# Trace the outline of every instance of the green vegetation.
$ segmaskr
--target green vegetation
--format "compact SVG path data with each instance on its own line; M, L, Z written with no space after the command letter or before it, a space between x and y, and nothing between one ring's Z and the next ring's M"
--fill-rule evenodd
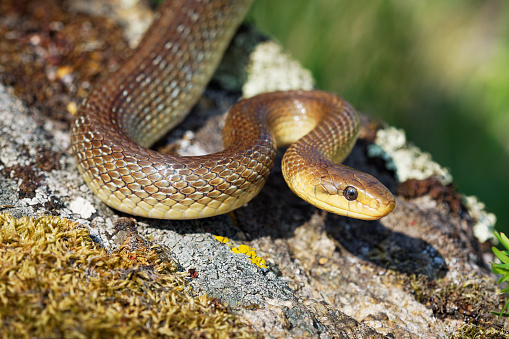
M509 210L506 206L509 198L509 58L509 2L503 0L487 1L392 1L302 0L284 1L256 0L250 14L259 27L272 34L298 59L314 73L319 88L337 93L349 101L362 112L405 129L409 139L424 150L432 153L435 160L451 169L460 191L469 195L477 195L497 217L499 230L509 232Z
M497 283L500 284L503 282L509 281L509 240L505 234L501 233L495 232L495 236L499 241L501 246L502 246L507 250L503 251L498 250L496 247L492 247L493 252L502 263L502 264L491 263L493 273L497 274L501 274L502 276ZM497 312L493 311L492 313L499 315L499 319L501 316L508 317L509 313L505 311L508 309L509 303L509 299L505 304L501 312ZM504 293L509 293L509 287L507 287L500 292Z

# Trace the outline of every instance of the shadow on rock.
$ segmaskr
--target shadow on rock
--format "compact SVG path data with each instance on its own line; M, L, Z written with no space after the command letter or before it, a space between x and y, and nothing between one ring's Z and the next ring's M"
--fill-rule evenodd
M437 279L446 275L448 268L444 257L429 243L419 238L415 238L400 232L390 230L379 221L362 221L329 214L325 222L326 230L332 237L340 243L343 248L361 259L369 261L382 268L392 270L411 275L423 274L432 279Z

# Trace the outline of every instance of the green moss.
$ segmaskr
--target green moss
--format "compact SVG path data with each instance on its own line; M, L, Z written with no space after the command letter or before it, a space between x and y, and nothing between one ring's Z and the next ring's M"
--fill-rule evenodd
M39 219L27 218L16 219L0 212L0 324L2 337L59 337L92 338L104 337L119 338L135 337L140 338L173 336L178 337L255 337L251 329L243 324L222 305L204 295L193 297L182 273L176 272L176 265L160 259L156 248L133 251L129 251L124 247L110 254L91 241L88 230L62 218L46 216Z

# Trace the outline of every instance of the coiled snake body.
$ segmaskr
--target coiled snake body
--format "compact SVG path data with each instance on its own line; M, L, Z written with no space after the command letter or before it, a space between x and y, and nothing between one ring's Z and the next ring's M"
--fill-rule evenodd
M252 0L172 0L162 4L153 22L133 56L115 73L98 85L80 107L79 112L72 126L72 147L79 169L88 185L107 205L129 214L162 219L188 219L208 217L228 212L247 203L261 190L274 163L276 146L298 141L289 147L282 160L283 174L292 191L313 205L334 213L362 219L377 219L392 211L395 205L394 197L382 184L370 175L337 164L348 155L355 142L359 127L359 119L351 106L335 95L319 91L293 91L268 93L238 102L229 112L223 133L224 151L200 157L183 157L160 154L148 148L186 115L203 90Z

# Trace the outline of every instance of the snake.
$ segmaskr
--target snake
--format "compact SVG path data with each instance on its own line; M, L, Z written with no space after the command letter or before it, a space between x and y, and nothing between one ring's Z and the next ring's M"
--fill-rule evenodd
M291 190L305 201L328 212L359 219L374 220L385 216L395 208L395 200L390 191L373 176L340 164L350 154L358 135L361 121L352 106L335 94L316 90L307 91L297 90L264 93L238 101L228 112L223 131L223 151L201 156L178 156L160 153L149 148L184 118L199 99L233 36L247 12L253 0L167 0L160 5L150 26L133 54L114 72L98 83L80 105L71 127L71 147L80 173L92 191L105 203L116 210L137 216L160 219L197 219L223 214L245 205L261 191L275 162L277 147L288 147L281 161L283 175Z

